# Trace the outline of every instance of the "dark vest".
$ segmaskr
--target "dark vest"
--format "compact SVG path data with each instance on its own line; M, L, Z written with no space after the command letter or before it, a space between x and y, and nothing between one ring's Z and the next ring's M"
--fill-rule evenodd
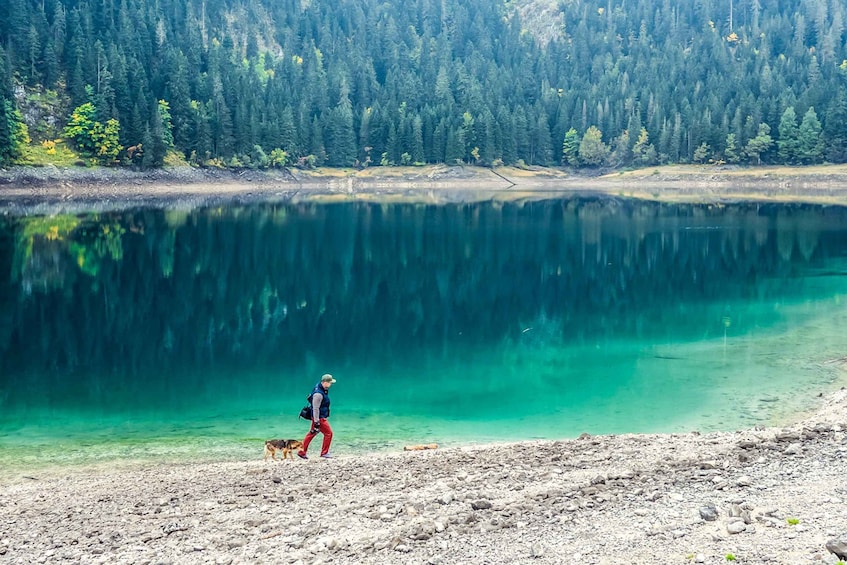
M325 390L321 385L321 383L319 383L314 386L312 393L309 396L309 403L311 404L313 395L316 393L320 393L323 398L319 410L319 418L329 418L330 412L330 400L328 390Z

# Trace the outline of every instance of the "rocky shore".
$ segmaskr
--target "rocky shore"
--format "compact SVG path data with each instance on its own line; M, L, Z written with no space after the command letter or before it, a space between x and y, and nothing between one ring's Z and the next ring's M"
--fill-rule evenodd
M423 167L392 167L388 168L255 171L236 171L179 166L147 171L116 168L15 167L0 171L0 212L20 212L51 213L56 211L99 210L151 204L194 206L258 200L309 201L369 200L373 201L464 202L497 199L549 198L563 195L588 193L664 201L704 202L756 201L796 202L847 205L847 165L742 168L705 165L671 166L632 171L582 173L576 174L559 169L532 167L522 169L505 167L494 169L470 166L431 165Z
M262 461L262 446L257 444L255 460L208 464L122 465L111 470L77 471L19 479L0 487L0 563L277 563L434 564L441 563L640 564L672 563L835 564L847 554L847 390L843 389L823 399L815 412L787 427L703 434L588 436L562 441L542 441L396 453L364 453L329 459Z

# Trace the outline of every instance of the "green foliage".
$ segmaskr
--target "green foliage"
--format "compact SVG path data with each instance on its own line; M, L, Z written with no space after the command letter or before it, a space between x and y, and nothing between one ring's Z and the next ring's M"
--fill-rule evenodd
M797 123L795 111L793 107L789 106L782 115L778 128L779 138L777 142L779 159L784 163L791 164L799 162L799 129Z
M85 155L96 158L101 164L112 164L116 159L118 154L122 148L119 141L120 126L117 120L113 118L108 119L105 124L96 120L97 110L93 102L87 102L74 109L64 131L66 137L73 140L79 150Z
M756 136L749 141L745 149L745 153L750 159L755 161L757 165L761 163L761 154L767 151L773 145L773 141L770 135L770 127L765 123L760 123L758 127Z
M658 157L654 146L649 140L649 135L646 129L642 127L640 130L639 136L632 149L633 159L633 163L637 166L646 166L655 165L658 161Z
M735 561L737 560L736 556L732 553L729 553L725 555L725 560L728 561Z
M18 160L21 164L28 165L45 165L49 164L59 167L68 167L75 166L81 157L74 151L61 139L54 140L45 140L38 144L32 144L26 147L22 155Z
M91 155L96 153L96 142L94 138L95 120L96 110L93 103L87 102L74 109L69 119L64 131L64 135L68 138L74 141L78 149L87 154Z
M805 164L819 163L823 160L824 144L822 136L822 129L814 108L810 107L804 116L799 129L798 152L801 161Z
M287 153L283 150L279 148L274 148L271 152L269 156L269 166L273 168L281 168L285 167L287 163L288 157Z
M579 156L580 136L575 128L571 128L566 132L563 144L563 152L562 163L575 167L579 165Z
M711 154L711 150L709 146L706 142L702 142L697 148L694 152L693 158L694 162L699 163L704 163L708 161Z
M16 107L13 101L0 98L0 166L12 163L22 155L24 149L30 141L27 127L23 120L20 112Z
M173 129L169 103L164 100L159 100L157 108L162 129L162 140L167 148L173 147L174 141L172 130Z
M249 155L251 167L257 169L267 169L270 165L270 159L264 151L260 145L254 145L253 150Z
M724 152L724 158L726 162L734 164L740 161L740 156L737 145L736 136L733 132L726 136Z
M787 519L786 517L786 522L790 525L798 525L800 522L799 518L789 517Z
M616 167L624 165L632 162L632 154L629 130L624 130L619 137L614 140L614 148L609 157L609 164Z
M10 131L20 137L11 81L55 91L63 115L36 115L19 102L37 140L54 139L68 107L76 108L68 121L73 141L86 156L113 162L116 148L144 146L145 135L157 148L145 147L149 166L160 166L171 148L200 164L235 162L263 168L256 145L268 156L278 147L292 164L312 155L316 165L361 166L410 162L530 165L561 163L571 166L648 166L669 162L701 162L722 156L728 162L818 163L824 160L847 163L847 69L839 64L847 55L838 26L847 19L847 4L829 3L823 24L817 2L794 0L758 2L753 8L735 3L688 2L657 10L650 0L621 3L599 17L587 17L581 2L551 2L543 20L534 15L531 2L429 2L251 0L251 19L232 19L244 9L234 0L164 0L142 3L55 0L50 3L12 2L13 11L0 21L0 155L6 163L21 152ZM803 126L786 114L789 108L816 109ZM592 137L578 136L593 123L611 144L611 149ZM758 131L759 123L776 131L776 151ZM108 120L117 120L117 142Z
M609 149L602 140L602 133L597 127L592 125L588 129L583 136L579 148L579 159L581 163L590 166L598 166L604 163L609 153Z
M67 98L56 90L41 88L24 88L22 97L18 98L19 109L23 115L27 116L29 133L35 143L45 140L51 140L61 137L63 123L56 118L60 116L64 116L68 114Z

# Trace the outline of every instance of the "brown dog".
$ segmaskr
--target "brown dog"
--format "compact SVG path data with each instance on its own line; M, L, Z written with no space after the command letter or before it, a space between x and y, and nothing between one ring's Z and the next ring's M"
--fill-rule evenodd
M264 460L266 461L269 455L275 460L276 450L282 450L282 459L288 458L292 450L301 449L303 445L302 441L294 439L273 439L265 441L264 456Z

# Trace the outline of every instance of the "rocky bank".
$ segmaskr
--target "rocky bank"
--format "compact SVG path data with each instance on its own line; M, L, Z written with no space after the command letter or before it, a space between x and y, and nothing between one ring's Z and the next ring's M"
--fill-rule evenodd
M117 168L14 167L7 170L0 169L0 213L45 213L102 210L140 205L197 206L261 200L301 201L306 200L348 200L438 202L468 202L495 199L551 198L586 193L664 201L702 202L773 201L847 205L847 164L810 167L765 167L747 168L705 165L671 166L632 171L602 172L575 172L552 168L532 167L523 168L505 167L494 169L471 166L379 167L361 170L347 169L236 171L210 168L202 169L185 165L146 171Z
M112 470L56 472L42 477L19 478L0 487L0 563L330 563L373 564L396 563L668 564L672 563L835 564L847 547L847 389L821 399L819 410L788 427L703 434L588 436L562 441L539 441L400 453L363 453L336 458L262 462L262 446L257 444L255 460L207 464L123 465Z

